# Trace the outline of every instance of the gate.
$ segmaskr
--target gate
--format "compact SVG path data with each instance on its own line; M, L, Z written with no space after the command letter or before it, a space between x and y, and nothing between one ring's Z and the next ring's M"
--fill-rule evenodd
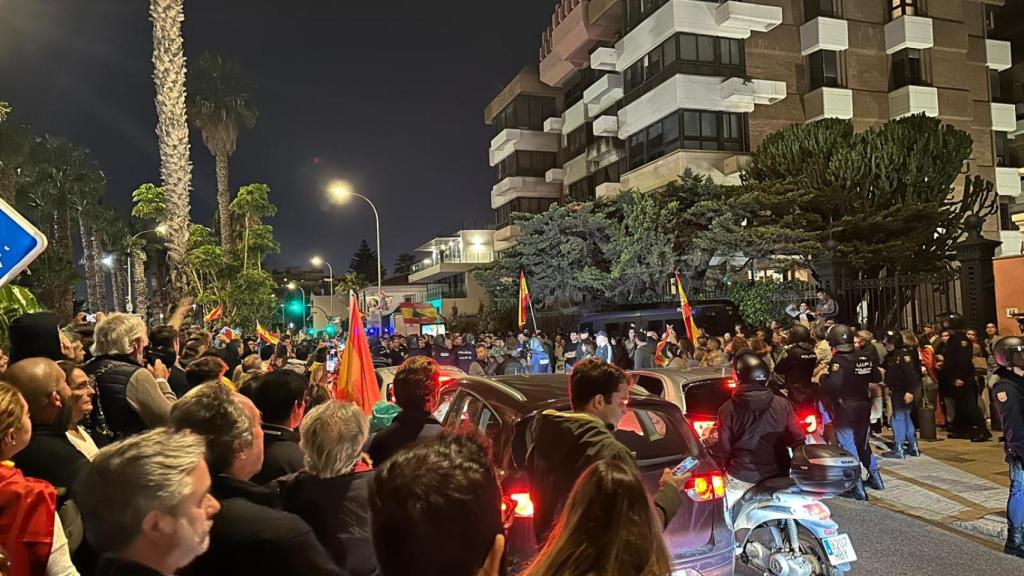
M911 330L918 331L923 324L934 323L939 315L946 312L963 313L963 297L961 293L960 268L955 268L938 273L923 273L846 281L835 296L840 309L840 320L855 323L868 330L877 333L889 329Z

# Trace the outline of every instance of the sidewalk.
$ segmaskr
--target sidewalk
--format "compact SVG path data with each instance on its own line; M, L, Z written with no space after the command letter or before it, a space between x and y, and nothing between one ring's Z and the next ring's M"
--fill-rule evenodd
M923 456L915 458L909 457L901 461L878 458L887 488L884 492L869 491L871 503L984 539L988 544L1001 546L1006 536L1005 507L1008 491L1008 474L1001 443L994 440L986 443L972 443L966 440L945 439L945 432L939 431L940 441L920 441ZM877 456L889 449L884 443L875 438L871 441ZM887 433L882 436L891 440L891 434Z

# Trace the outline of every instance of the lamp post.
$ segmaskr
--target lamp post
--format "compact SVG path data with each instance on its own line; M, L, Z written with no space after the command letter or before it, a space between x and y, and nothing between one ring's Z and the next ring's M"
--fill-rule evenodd
M154 232L161 236L165 234L167 230L166 225L162 224L152 229L143 231L132 236L126 244L128 249L126 261L127 269L127 280L126 303L125 309L128 314L132 314L134 310L132 299L132 292L133 282L131 265L133 257L131 252L133 242L144 234Z
M310 261L313 266L321 267L325 264L329 270L329 275L331 303L330 305L331 313L329 323L332 323L335 313L335 292L333 268L330 263L319 256L314 256Z
M302 323L304 332L306 328L306 297L304 289L298 285L294 282L287 283L287 288L291 291L298 289L302 295Z
M381 254L380 237L380 229L379 214L373 202L367 197L355 192L350 184L344 181L335 181L329 185L328 190L329 195L332 200L338 203L343 203L351 196L356 196L366 201L372 209L375 217L376 230L377 274L378 306L378 314L381 308L382 280Z

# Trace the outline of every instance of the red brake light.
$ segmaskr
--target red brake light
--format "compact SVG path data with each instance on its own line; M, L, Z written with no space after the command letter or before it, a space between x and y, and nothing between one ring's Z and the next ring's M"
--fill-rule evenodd
M692 426L699 439L706 439L711 433L716 423L716 420L692 420Z
M735 389L737 386L735 379L730 377L731 378L727 378L724 382L726 388L731 389Z
M812 434L816 432L818 428L818 419L817 415L813 414L809 414L801 419L801 423L804 427L807 434Z
M709 501L724 498L725 494L725 481L724 476L718 471L708 474L695 475L688 480L685 487L686 494L693 500L699 502Z
M510 505L514 506L514 513L516 517L532 518L534 514L534 506L529 493L513 493L508 496L510 501Z

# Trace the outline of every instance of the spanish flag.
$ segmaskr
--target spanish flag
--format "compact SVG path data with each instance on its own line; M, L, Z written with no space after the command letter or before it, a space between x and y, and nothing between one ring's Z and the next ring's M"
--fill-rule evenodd
M530 303L530 297L524 272L520 271L520 284L519 293L518 320L518 326L521 331L526 326L527 322L528 307Z
M256 332L258 339L275 346L279 344L279 337L275 334L271 332L266 329L257 321Z
M699 330L693 318L692 311L685 294L679 273L677 271L675 274L676 287L680 301L680 307L683 315L684 325L688 338L696 349L697 344L697 339L699 335Z
M216 320L222 319L224 318L223 309L221 305L217 305L208 315L204 317L204 324L209 324Z
M367 338L363 326L362 316L358 307L358 300L354 292L350 292L349 310L350 314L348 339L340 361L335 393L336 399L353 403L360 407L367 416L371 415L374 404L380 400L380 391Z

